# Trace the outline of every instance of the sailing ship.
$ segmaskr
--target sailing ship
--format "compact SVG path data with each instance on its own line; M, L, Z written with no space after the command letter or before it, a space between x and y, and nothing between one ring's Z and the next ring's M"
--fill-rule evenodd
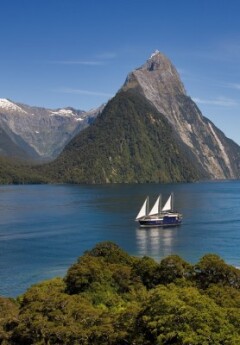
M181 214L173 209L173 193L171 193L162 209L161 206L161 195L159 195L153 207L149 213L149 197L147 197L142 206L135 220L138 221L141 227L163 227L176 226L181 224L182 218L182 214Z

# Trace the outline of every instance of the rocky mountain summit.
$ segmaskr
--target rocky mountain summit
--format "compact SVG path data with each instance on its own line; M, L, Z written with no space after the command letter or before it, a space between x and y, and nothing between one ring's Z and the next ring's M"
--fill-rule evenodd
M48 109L37 107L32 107L24 104L16 103L7 99L0 99L0 130L1 134L0 147L0 155L27 160L38 161L43 161L52 160L56 158L69 141L83 129L89 125L101 111L103 107L87 112L71 108L55 109Z
M141 94L154 105L159 112L164 115L170 124L171 124L180 145L184 145L189 154L206 177L216 179L235 178L239 178L240 158L240 147L231 140L226 137L213 123L202 115L198 107L186 93L177 71L168 58L156 50L146 62L146 63L129 74L122 88L125 91L130 89L135 90Z
M138 89L138 91L144 94L155 106L158 105L158 109L160 113L165 113L169 110L169 106L176 95L181 94L186 94L184 87L180 79L177 71L170 61L163 54L156 50L146 62L145 64L133 71L128 75L123 87L123 91L132 88Z

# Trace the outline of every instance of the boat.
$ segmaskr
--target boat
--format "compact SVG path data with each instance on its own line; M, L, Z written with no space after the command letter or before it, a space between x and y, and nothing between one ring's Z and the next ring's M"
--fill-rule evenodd
M171 193L164 206L161 209L161 195L159 195L151 210L149 212L149 197L146 198L135 220L138 221L141 227L168 227L177 226L181 224L182 220L182 214L181 214L173 209L173 193Z

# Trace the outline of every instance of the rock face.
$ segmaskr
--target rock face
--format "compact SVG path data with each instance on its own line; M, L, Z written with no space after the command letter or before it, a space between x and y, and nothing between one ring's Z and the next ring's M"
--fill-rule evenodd
M101 111L103 107L87 112L77 110L70 108L58 109L54 110L36 107L32 107L23 104L15 103L7 99L0 99L0 129L2 133L0 144L0 155L28 160L39 161L53 160L62 150L69 141L83 129L89 125Z
M175 68L167 58L157 50L151 56L144 65L129 74L122 88L125 91L131 89L135 90L146 97L156 108L159 112L163 114L172 126L179 141L179 145L183 144L192 156L193 163L195 160L203 174L208 178L215 179L239 178L240 158L240 147L231 140L227 138L220 130L215 127L213 123L203 116L195 103L187 95L183 85Z

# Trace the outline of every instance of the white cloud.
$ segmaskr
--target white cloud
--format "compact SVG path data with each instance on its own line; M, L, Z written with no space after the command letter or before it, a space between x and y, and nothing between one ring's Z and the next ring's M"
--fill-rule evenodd
M67 65L82 65L95 66L104 65L103 61L91 60L60 60L58 61L52 61L51 63Z
M112 97L115 95L108 93L106 93L98 91L94 91L79 89L65 88L61 88L63 89L54 90L55 92L71 94L76 94L90 96L97 96L108 97Z
M193 50L188 53L188 56L191 56L195 58L208 60L211 61L225 62L234 63L238 63L240 56L240 39L239 35L235 36L232 33L231 35L227 35L219 37L219 39L218 39L213 42L211 42L211 45L206 45L203 50Z
M106 59L107 60L116 58L117 54L116 56L116 53L112 52L106 52L104 53L98 54L95 56L99 59L104 59L104 60Z
M78 65L95 66L99 66L104 65L108 62L106 61L109 60L116 58L116 53L112 52L104 52L102 53L96 54L93 59L81 60L83 59L69 60L59 60L49 61L47 62L53 64L68 65Z
M220 42L219 43L219 51L226 57L232 59L239 59L240 55L240 46L239 39L240 39L239 35L235 36L230 35L232 36L227 36Z
M240 90L240 84L236 83L230 83L226 84L226 87L232 88L233 89Z
M97 54L94 59L81 60L59 60L51 61L49 62L54 64L71 65L79 65L94 66L98 66L105 65L105 64L104 60L108 60L113 59L116 57L116 54L112 52L104 52L106 53Z
M212 105L228 107L233 107L238 105L238 104L235 100L223 97L218 97L220 98L212 99L208 99L192 98L194 102L196 102L198 104Z
M176 68L179 75L183 76L187 74L185 69L179 68L178 67Z

